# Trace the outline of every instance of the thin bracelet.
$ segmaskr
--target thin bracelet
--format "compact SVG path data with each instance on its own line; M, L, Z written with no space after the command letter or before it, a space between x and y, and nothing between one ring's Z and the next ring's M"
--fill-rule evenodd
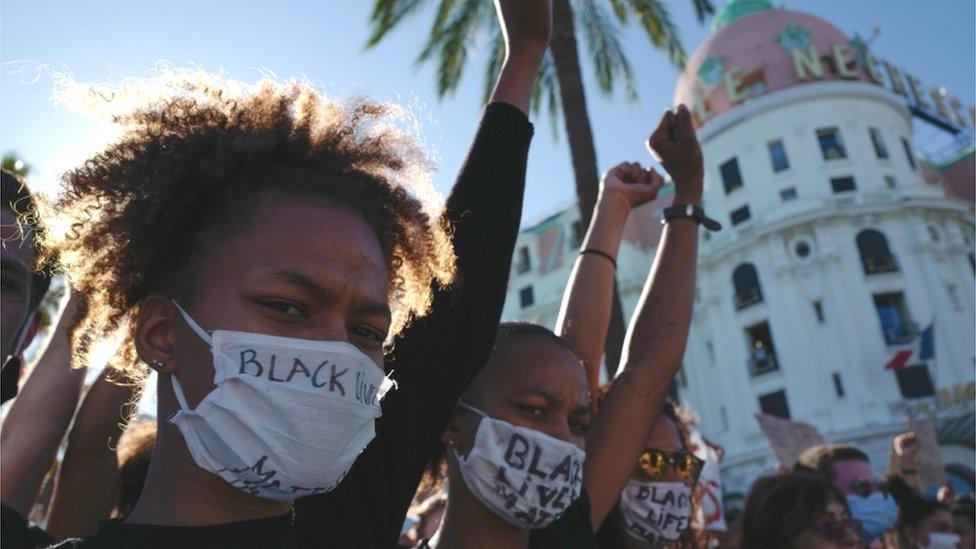
M609 254L600 250L594 249L584 249L579 252L580 255L588 253L597 255L605 258L610 261L615 271L617 268L617 264L615 259Z

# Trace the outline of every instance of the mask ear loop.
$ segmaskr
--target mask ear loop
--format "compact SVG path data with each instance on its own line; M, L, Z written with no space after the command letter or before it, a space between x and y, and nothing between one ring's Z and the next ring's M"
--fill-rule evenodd
M172 302L177 309L186 323L208 346L212 346L212 338L173 298ZM183 389L174 372L170 377L173 387L173 391L182 410L189 411L193 410L188 406Z
M490 419L490 417L484 412L474 407L459 400L457 403L459 407L463 408L482 417L484 419ZM456 447L452 444L450 447L458 464L462 464L468 459L459 453ZM477 429L480 431L482 424L480 421Z

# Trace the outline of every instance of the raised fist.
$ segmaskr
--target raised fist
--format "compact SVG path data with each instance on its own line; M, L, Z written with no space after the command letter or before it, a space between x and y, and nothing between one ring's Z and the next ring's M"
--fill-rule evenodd
M647 145L649 151L671 176L675 183L675 203L688 204L700 204L702 195L703 178L704 174L702 152L696 137L690 111L682 104L674 111L666 112L657 127L648 138Z
M622 163L613 167L602 176L600 191L602 197L617 197L623 200L630 209L654 200L664 183L664 179L652 168L645 169L638 163Z
M518 54L526 52L543 52L548 46L552 23L551 10L551 0L495 0L495 6L502 28L508 55Z

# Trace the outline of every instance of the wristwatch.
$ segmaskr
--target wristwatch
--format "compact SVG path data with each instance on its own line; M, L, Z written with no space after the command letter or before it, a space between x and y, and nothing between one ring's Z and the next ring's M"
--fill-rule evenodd
M719 222L707 216L701 206L694 204L676 204L663 210L663 219L660 221L664 224L674 219L681 218L689 218L694 220L710 231L719 231L722 227Z

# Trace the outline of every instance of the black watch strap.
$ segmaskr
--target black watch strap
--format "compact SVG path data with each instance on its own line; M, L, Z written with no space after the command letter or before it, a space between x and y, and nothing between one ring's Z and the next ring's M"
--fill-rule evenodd
M678 204L664 209L662 223L666 223L677 218L690 218L702 225L710 231L719 231L722 227L718 221L707 216L701 206L694 204Z

